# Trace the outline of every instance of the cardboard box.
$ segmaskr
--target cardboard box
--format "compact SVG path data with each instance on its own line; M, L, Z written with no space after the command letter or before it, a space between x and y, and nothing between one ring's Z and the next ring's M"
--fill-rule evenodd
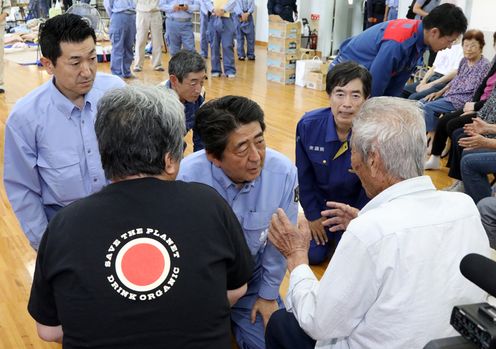
M300 48L298 52L298 59L312 59L313 57L317 57L321 58L321 54L319 51L308 49L310 48Z
M301 34L301 21L293 22L287 22L277 15L269 15L269 37L286 38L294 38L292 39L300 38Z
M296 83L295 82L295 69L283 69L272 67L268 67L266 76L268 81L271 81L287 85Z
M268 51L283 54L295 54L299 52L300 44L300 39L286 38L269 37L268 46Z
M269 67L273 67L281 69L294 69L296 68L296 64L297 56L295 55L291 55L283 54L269 51L267 54L267 66Z
M332 61L327 61L321 64L321 69L320 69L322 74L327 74L329 70L329 67Z
M310 89L313 89L322 91L326 89L326 80L327 74L323 74L320 72L309 72L306 79L306 85L304 86Z
M305 88L313 89L323 91L326 89L326 80L327 74L323 74L320 72L310 72L307 76Z

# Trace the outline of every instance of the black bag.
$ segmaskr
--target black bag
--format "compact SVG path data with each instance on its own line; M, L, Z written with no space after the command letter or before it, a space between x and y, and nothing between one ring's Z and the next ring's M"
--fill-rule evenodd
M415 19L416 14L413 11L414 6L416 2L416 0L413 0L411 4L408 9L406 16L407 19ZM432 1L430 0L426 0L424 4L422 5L421 9L422 9L426 6Z

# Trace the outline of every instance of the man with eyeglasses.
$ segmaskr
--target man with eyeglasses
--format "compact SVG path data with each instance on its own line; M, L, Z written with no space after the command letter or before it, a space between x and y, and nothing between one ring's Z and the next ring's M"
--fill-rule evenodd
M206 149L190 155L182 161L178 177L180 181L204 183L214 188L228 203L235 213L243 229L245 238L255 263L252 275L248 283L247 294L231 307L231 323L239 348L265 349L264 334L265 327L272 313L283 306L279 293L279 288L285 274L286 265L282 256L267 239L268 228L272 216L278 208L282 208L292 222L296 224L298 195L296 168L287 157L271 149L266 149L264 137L265 124L263 111L257 103L244 97L236 96L227 96L208 102L196 114L195 128L199 133Z
M331 207L348 205L360 209L368 202L365 192L356 174L350 172L351 166L351 151L349 144L351 133L352 122L356 114L370 94L372 79L371 75L366 68L354 62L346 62L336 65L332 71L328 73L326 81L326 91L329 97L330 107L313 110L305 114L298 123L296 133L296 165L298 169L298 177L300 185L300 201L310 228L312 237L309 250L309 264L319 264L323 262L329 257L333 245L338 243L343 228L334 223L329 229L323 226L325 219L320 213L327 208L326 202L330 201Z
M37 88L16 103L7 121L5 132L4 167L4 183L7 195L19 222L32 247L37 250L48 223L60 209L76 200L101 190L108 183L103 171L94 129L94 124L98 101L106 91L126 85L120 78L108 74L98 73L95 46L97 38L92 27L78 15L64 14L49 19L40 29L39 40L42 56L40 60L46 70L53 78Z
M163 83L164 87L173 89L179 97L180 101L184 104L186 121L186 126L187 132L193 128L195 120L195 114L200 107L204 103L205 97L205 93L203 86L206 76L206 68L204 59L195 51L181 50L170 59L168 67L169 79ZM197 132L193 130L193 150L196 151L203 149L204 147L200 138Z

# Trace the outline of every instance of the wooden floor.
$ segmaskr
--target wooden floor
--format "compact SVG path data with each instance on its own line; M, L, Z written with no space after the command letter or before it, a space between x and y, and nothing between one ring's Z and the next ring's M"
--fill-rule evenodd
M328 105L328 98L324 91L317 91L299 87L282 85L265 81L266 47L256 47L257 61L237 61L237 77L233 79L221 78L211 78L206 82L207 100L229 94L242 95L257 101L265 112L267 126L266 137L268 146L278 150L294 161L294 139L296 124L304 112ZM0 349L43 348L60 348L59 345L45 343L38 339L33 321L27 312L26 307L31 285L35 259L35 254L27 242L9 205L2 182L0 186ZM3 179L3 150L5 123L10 110L18 99L50 78L42 69L35 66L21 66L6 60L5 69L7 93L0 95L0 170ZM166 73L153 71L147 61L142 72L136 74L137 78L128 82L131 84L156 84L168 78ZM430 171L438 188L451 184L446 175L446 170ZM99 66L99 71L109 72L109 65L102 62ZM287 287L287 276L281 287L281 292L285 294ZM324 267L316 267L315 271L318 276L322 275ZM188 149L192 151L190 133L187 138L189 144ZM165 67L169 57L165 53L164 58Z

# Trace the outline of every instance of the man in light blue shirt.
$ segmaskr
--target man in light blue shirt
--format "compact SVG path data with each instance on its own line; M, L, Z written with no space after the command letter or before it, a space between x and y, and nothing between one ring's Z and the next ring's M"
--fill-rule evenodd
M229 78L234 78L236 75L236 70L234 56L234 39L236 32L236 27L232 13L235 9L236 5L236 0L225 0L225 6L215 7L213 0L204 0L207 9L209 13L208 31L211 53L211 77L219 77L223 74ZM221 64L221 59L220 52L222 46L222 68Z
M102 169L98 146L93 125L98 101L107 90L126 85L121 79L107 74L96 74L95 32L79 15L63 14L48 20L40 30L40 48L43 56L40 60L53 79L34 90L17 102L8 118L5 131L4 182L8 198L25 234L33 248L37 249L48 222L59 209L78 199L100 190L107 182Z
M195 51L195 44L193 30L192 18L193 12L198 11L200 8L199 0L161 0L161 7L166 13L166 30L165 35L168 48L171 56L175 55L182 48L192 51Z
M238 60L245 60L246 56L250 60L255 60L255 55L254 51L255 45L255 29L253 15L255 8L254 0L237 0L235 11L235 18L237 26L237 44ZM245 52L245 38L246 36L247 47Z
M297 220L298 190L296 167L283 155L271 149L266 149L264 138L265 125L262 110L256 103L244 97L234 96L228 96L209 102L203 105L196 115L196 126L206 150L195 152L183 160L177 179L189 182L200 182L213 187L230 205L240 222L249 248L255 261L255 268L248 284L248 291L231 309L232 328L240 348L265 349L264 329L272 313L283 305L279 297L279 287L284 276L286 265L282 256L267 239L268 228L272 216L278 208L282 208L294 224Z
M131 65L134 55L134 48L136 33L136 2L133 0L104 0L104 7L110 19L109 31L110 39L112 44L111 59L110 67L112 74L125 78L133 78L131 71Z

